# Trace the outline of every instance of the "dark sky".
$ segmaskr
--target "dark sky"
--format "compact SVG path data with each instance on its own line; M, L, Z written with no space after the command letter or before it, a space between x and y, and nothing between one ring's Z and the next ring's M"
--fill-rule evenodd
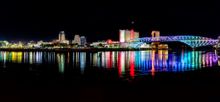
M220 7L218 2L210 0L206 2L202 1L192 1L180 0L173 1L165 0L161 1L157 0L135 0L131 1L125 0L104 0L100 1L92 0L74 0L70 1L60 0L61 1L54 0L48 1L44 0L5 0L0 2L0 40L6 39L9 40L40 40L40 39L49 41L53 39L57 38L58 34L60 30L64 30L66 32L68 39L73 39L75 33L76 34L85 35L89 41L104 40L110 38L118 41L118 29L129 29L132 27L141 33L141 36L150 36L150 32L155 29L161 31L162 35L167 35L171 34L175 35L182 34L189 34L198 35L216 38L220 32ZM134 20L134 26L130 23Z

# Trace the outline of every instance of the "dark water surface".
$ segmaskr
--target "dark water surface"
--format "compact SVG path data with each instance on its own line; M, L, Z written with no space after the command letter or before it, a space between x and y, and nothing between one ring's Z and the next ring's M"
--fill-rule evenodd
M157 101L159 100L178 101L190 99L193 101L200 100L211 100L218 97L220 95L214 93L220 91L220 75L218 55L216 51L203 51L181 50L176 51L160 50L148 50L144 51L114 51L92 52L65 52L61 53L53 52L18 52L0 51L0 75L1 85L1 100L8 101L24 101L28 102L51 101L106 101L112 102L119 101L131 101L152 100ZM176 98L180 99L182 100L176 100Z

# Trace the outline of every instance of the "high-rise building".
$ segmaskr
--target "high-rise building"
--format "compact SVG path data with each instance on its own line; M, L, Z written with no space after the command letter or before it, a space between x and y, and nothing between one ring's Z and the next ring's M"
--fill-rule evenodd
M129 42L133 39L139 38L139 32L135 32L132 28L132 30L120 30L119 33L119 39L120 37L119 41L122 42Z
M66 40L65 36L65 32L64 31L60 31L58 41L60 43L65 43L69 44L69 42L70 41Z
M81 45L86 45L87 44L86 37L84 36L82 36L80 37Z
M74 38L75 39L71 42L74 44L76 44L80 45L81 43L81 39L79 35L75 35Z
M59 41L65 41L66 40L65 37L65 32L64 31L60 31L59 36Z
M130 31L130 40L133 39L134 39L134 37L135 33L133 29Z
M119 41L121 42L125 42L125 30L119 30Z
M129 30L125 30L125 36L126 34L125 41L125 42L129 42L131 36L131 32Z

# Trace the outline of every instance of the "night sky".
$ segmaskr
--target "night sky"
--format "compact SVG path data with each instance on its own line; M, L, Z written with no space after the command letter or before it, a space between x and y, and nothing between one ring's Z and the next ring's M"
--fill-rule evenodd
M210 1L206 2L200 1L195 2L183 0L182 1L176 0L176 2L171 1L167 0L160 1L154 0L150 1L146 0L135 0L131 1L123 0L104 0L100 1L92 0L67 1L63 0L58 1L28 0L5 0L0 2L0 40L22 40L26 41L33 40L41 40L50 41L58 37L59 31L64 30L68 39L73 39L75 33L76 34L85 35L89 41L105 40L109 38L114 40L118 40L118 35L119 29L128 29L133 28L141 33L141 36L150 36L151 30L160 30L162 34L161 35L189 34L205 36L215 38L220 34L220 7L218 1ZM134 24L130 23L134 20Z

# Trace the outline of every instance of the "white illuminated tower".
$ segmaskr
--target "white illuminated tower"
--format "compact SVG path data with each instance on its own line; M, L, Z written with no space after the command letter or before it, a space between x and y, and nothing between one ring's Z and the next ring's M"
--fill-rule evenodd
M61 34L59 34L58 37L58 41L61 41Z
M81 40L79 35L76 35L75 34L74 39L72 43L80 45L81 44Z
M60 31L58 41L60 43L64 43L69 44L69 42L65 37L65 32L64 31Z
M121 42L125 42L125 30L119 30L119 41Z
M61 41L61 42L66 40L65 37L65 32L64 31L60 31L59 36L59 41Z

